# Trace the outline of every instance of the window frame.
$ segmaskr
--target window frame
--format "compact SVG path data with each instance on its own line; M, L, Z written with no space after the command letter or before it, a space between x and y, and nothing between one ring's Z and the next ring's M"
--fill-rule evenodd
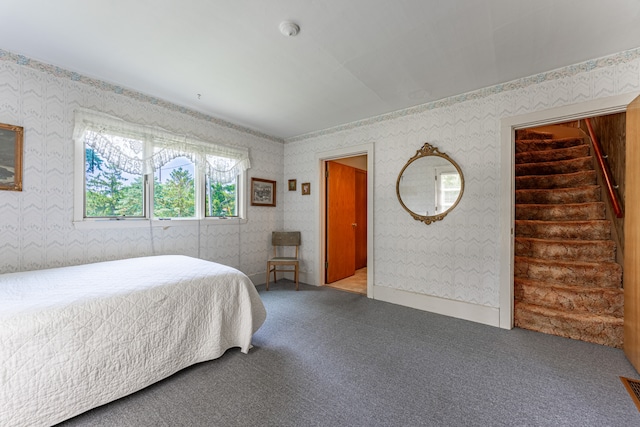
M443 189L444 181L442 178L443 175L459 175L458 171L454 168L448 167L435 167L435 175L436 179L435 182L436 190L435 194L436 198L436 208L435 212L438 214L445 212L451 208L455 203L453 203L443 210L444 203L444 199L446 191L451 191L448 189Z
M172 225L185 224L193 224L199 221L208 224L232 224L245 223L247 210L246 205L247 192L246 187L247 167L235 177L236 181L236 216L219 217L215 216L206 216L205 207L205 190L207 174L204 167L198 167L198 163L194 161L195 211L195 217L173 218L162 218L154 217L154 184L155 170L143 172L143 189L144 217L86 217L86 150L88 146L84 138L74 135L74 171L73 223L76 228L105 228L116 227L121 228L159 226L166 226L169 221ZM143 141L145 154L158 146L148 141ZM195 150L190 153L201 162L205 161L206 155L199 154ZM237 147L222 147L234 151ZM228 157L223 154L213 154L220 157ZM246 150L248 164L248 150L240 148L239 151ZM89 111L89 114L101 114Z
M190 220L199 219L198 214L201 210L202 204L200 201L200 193L202 193L201 187L203 187L206 181L203 174L198 170L197 164L193 163L194 172L193 176L194 194L194 217L160 217L155 215L155 180L156 170L150 173L144 175L146 184L145 197L148 191L149 197L145 199L145 211L148 211L148 217L154 220ZM150 185L149 182L153 183L154 185ZM153 145L150 150L153 150Z

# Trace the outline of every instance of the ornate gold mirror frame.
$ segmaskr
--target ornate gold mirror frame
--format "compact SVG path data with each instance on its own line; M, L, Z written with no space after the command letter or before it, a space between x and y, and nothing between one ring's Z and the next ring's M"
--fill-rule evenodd
M461 199L464 189L464 176L458 164L447 155L429 143L425 143L408 161L399 173L396 184L396 195L401 205L413 218L426 224L442 220L449 212L455 208ZM459 191L454 202L438 213L438 200L444 200L438 196L439 190L437 168L447 169L449 177L455 185L459 184ZM433 195L433 214L429 215L429 209L424 210L424 215L420 212L415 212L417 203L409 200L409 193L406 185L402 185L404 179L414 179L419 175L425 175L418 177L425 180L417 180L420 184L413 184L411 188L413 192L426 193L424 198L418 197L418 204L429 204L428 199ZM418 175L414 173L407 174L407 169L412 165L412 172L418 171ZM401 194L401 188L405 194L405 201ZM412 209L406 205L411 202L413 203ZM436 159L427 161L423 159L434 158ZM453 170L457 171L458 179ZM415 200L415 196L411 195Z

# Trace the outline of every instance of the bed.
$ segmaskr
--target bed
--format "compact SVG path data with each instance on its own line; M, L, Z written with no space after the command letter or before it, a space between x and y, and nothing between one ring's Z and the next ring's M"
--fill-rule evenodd
M266 312L258 293L248 277L234 268L186 256L169 255L136 258L27 272L0 274L0 426L51 425L141 389L195 363L218 358L228 349L238 347L244 354L249 351L253 335L266 319Z

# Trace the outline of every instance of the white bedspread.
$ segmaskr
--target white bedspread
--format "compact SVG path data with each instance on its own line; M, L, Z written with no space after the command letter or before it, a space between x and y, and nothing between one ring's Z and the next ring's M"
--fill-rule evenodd
M32 426L53 424L141 389L193 364L219 357L229 348L238 347L247 354L253 334L265 320L266 312L255 287L247 276L233 268L185 256L155 256L28 272L0 275L0 426Z

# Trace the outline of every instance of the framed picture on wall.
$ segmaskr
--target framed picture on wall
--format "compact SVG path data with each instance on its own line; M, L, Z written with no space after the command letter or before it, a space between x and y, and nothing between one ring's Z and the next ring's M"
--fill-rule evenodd
M0 123L0 190L22 191L22 166L23 136L24 132L23 127Z
M251 206L267 206L276 207L276 181L269 180L258 178L251 178Z
M291 191L296 191L297 186L297 182L296 179L290 179L288 182L288 190Z
M301 185L301 189L302 195L310 195L310 183L302 183Z

